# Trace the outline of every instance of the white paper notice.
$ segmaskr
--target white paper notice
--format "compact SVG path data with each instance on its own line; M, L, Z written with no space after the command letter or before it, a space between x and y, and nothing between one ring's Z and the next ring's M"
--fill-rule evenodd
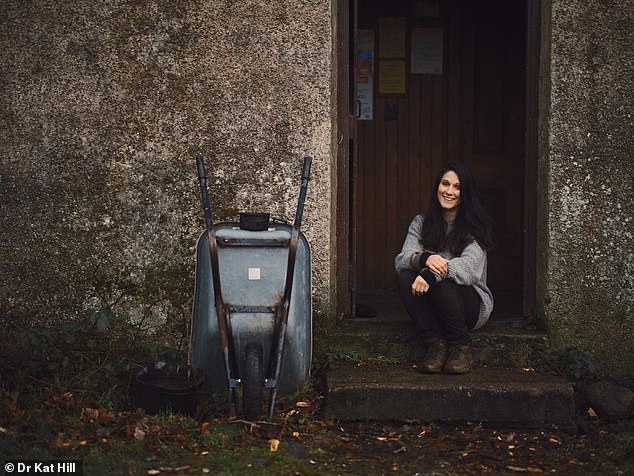
M443 74L443 28L413 28L411 32L411 74Z
M248 279L251 280L260 280L261 278L260 268L248 268Z
M371 30L358 30L357 34L356 55L356 89L357 109L356 113L359 120L373 120L373 98L374 62L374 32Z

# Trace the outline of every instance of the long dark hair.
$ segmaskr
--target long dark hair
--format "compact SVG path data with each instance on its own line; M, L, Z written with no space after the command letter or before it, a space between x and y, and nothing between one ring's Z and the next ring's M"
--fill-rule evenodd
M488 250L493 246L492 225L492 220L482 204L480 193L473 176L466 166L461 163L454 162L444 166L435 180L428 206L425 213L422 231L422 242L426 249L437 251L447 249L454 254L460 254L469 243L476 240L483 249ZM449 171L455 172L460 182L460 204L456 218L455 226L450 234L446 234L447 224L442 215L442 208L437 198L438 188L444 174Z

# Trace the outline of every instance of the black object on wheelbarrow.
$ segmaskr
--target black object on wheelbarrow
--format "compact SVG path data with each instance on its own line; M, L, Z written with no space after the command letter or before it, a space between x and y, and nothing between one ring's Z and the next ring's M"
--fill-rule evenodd
M194 367L201 370L205 378L204 386L210 391L229 391L229 413L236 416L236 390L241 385L243 411L245 419L254 420L259 417L265 392L269 392L268 417L272 416L278 392L286 394L297 390L309 377L312 348L312 306L310 248L300 229L312 158L304 158L297 210L293 226L282 223L269 224L265 214L250 216L243 214L239 223L229 222L214 224L208 196L203 158L199 153L196 159L206 225L206 230L198 239L196 257L196 281L192 321L191 362Z

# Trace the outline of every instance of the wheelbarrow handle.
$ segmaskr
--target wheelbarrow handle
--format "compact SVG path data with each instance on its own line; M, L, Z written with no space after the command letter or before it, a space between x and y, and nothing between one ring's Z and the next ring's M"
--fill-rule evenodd
M228 323L228 318L222 295L217 245L207 187L206 177L203 157L201 153L196 154L196 161L198 176L200 184L202 202L207 232L214 299L218 324L220 347L222 353L229 392L229 411L232 416L236 416L236 400L235 389L232 383L236 380L234 376L238 369L236 362L235 353Z
M307 190L312 160L313 159L309 156L304 157L300 191L294 225L294 229L299 230L302 221L304 204Z
M305 156L304 159L302 175L302 183L303 181L304 180L309 180L310 171L312 162L312 158L309 156Z
M211 239L213 236L213 220L207 188L206 176L204 162L202 154L198 153L196 156L196 162L198 177L200 185L202 204L206 226Z
M205 168L203 160L203 157L201 153L196 154L196 161L198 177L200 179L206 179Z
M276 320L275 341L272 347L270 359L270 372L274 384L271 390L269 401L268 414L268 418L272 417L277 395L277 387L281 370L290 305L297 249L299 240L300 230L312 159L307 155L304 159L301 184L296 215L291 235L288 258L285 286L283 298L278 317Z

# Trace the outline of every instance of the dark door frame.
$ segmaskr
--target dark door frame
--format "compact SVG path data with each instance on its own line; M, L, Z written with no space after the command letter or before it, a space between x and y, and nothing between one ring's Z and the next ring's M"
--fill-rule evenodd
M541 7L542 0L527 0L526 23L526 96L525 147L525 166L524 201L525 205L524 222L524 248L523 281L524 285L523 310L526 320L530 322L536 322L538 318L536 309L537 299L537 283L538 211L538 146L540 72L542 16Z
M353 202L353 196L352 189L353 183L351 175L354 156L352 142L354 138L354 125L355 119L351 115L350 101L353 95L350 90L353 86L352 58L350 50L352 46L350 39L350 30L355 28L353 21L354 17L351 13L351 6L355 4L357 0L336 0L336 105L336 133L337 149L336 172L336 240L335 277L336 313L338 317L349 316L354 312L354 268L353 235L351 231Z
M354 241L354 219L352 211L354 206L353 179L355 156L355 127L356 119L353 113L354 83L350 33L355 27L356 0L336 0L336 89L336 138L337 142L336 181L336 265L335 274L336 310L337 316L350 316L354 311L355 282L354 271L355 258ZM540 54L541 42L541 0L527 0L526 11L526 77L525 172L524 222L523 309L525 318L529 321L536 321L537 285L537 260L538 212L537 208L538 150Z

